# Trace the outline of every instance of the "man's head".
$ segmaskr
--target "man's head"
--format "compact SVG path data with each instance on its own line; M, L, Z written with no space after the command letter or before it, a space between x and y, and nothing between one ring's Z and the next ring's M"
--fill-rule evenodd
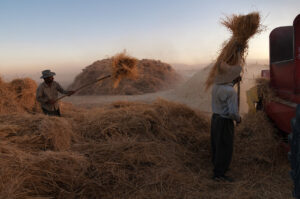
M50 84L53 82L54 78L53 76L56 75L53 71L52 73L51 70L45 70L41 72L43 73L42 74L41 78L44 79L45 83Z
M54 78L53 76L45 78L44 77L44 82L47 84L51 84L53 82Z
M223 67L224 69L223 73L220 73L216 75L215 79L215 83L217 84L234 83L234 84L240 81L241 81L241 74L242 70L241 66L236 65L230 66L232 65L227 65Z

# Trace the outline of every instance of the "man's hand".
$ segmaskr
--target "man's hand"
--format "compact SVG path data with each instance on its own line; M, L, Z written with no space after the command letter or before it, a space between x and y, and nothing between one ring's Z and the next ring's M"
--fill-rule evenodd
M51 99L46 102L47 104L51 104L52 105L56 103L56 100Z
M74 94L76 92L74 91L68 91L67 95L70 96Z

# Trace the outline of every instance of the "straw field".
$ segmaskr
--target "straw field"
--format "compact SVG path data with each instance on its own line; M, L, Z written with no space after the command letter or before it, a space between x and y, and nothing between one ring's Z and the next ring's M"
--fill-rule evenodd
M112 58L94 62L92 65L88 66L75 78L74 82L70 85L69 89L75 89L96 79L116 72L113 71L116 70L120 67L124 68L123 65L130 64L134 65L136 63L137 64L136 69L130 79L125 79L121 80L121 76L116 77L113 79L108 79L86 88L81 90L76 93L79 95L119 95L117 94L126 95L131 95L155 92L161 90L167 89L175 85L181 78L172 67L168 64L159 61L147 59L140 60L130 59L124 59L123 54L119 54Z
M62 107L62 117L53 117L45 116L37 112L27 112L20 108L18 112L3 112L0 117L0 198L130 198L258 198L291 198L292 185L288 174L289 166L285 154L278 150L278 142L274 134L275 129L263 113L250 114L245 116L241 125L236 128L234 156L229 174L236 180L232 183L211 181L212 171L212 166L210 158L210 150L209 119L200 112L192 109L185 105L159 99L152 103L132 102L121 101L91 109L80 109L64 103ZM5 92L0 99L9 99L14 92L11 86L9 92ZM11 101L21 107L20 101ZM2 81L6 86L10 84Z

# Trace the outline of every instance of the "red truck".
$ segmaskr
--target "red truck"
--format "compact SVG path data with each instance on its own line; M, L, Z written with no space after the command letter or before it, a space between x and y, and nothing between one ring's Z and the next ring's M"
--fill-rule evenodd
M265 104L264 109L267 114L279 129L287 135L287 134L291 133L291 119L295 117L296 105L300 103L300 14L295 18L292 26L277 27L270 33L269 40L269 51L270 71L262 71L262 75L270 73L270 86L276 94L277 98Z

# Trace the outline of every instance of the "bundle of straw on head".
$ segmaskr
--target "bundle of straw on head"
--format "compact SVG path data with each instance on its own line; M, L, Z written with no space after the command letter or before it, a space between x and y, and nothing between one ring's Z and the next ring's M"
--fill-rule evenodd
M224 69L220 68L222 61L230 65L241 65L245 62L245 58L247 54L248 46L248 41L253 35L262 31L262 27L260 23L260 16L258 12L254 12L246 15L236 15L228 16L220 22L233 34L229 41L225 42L217 59L216 62L210 72L208 77L206 81L206 90L212 85L217 74L220 74L224 72Z
M112 76L114 80L114 86L112 87L116 88L119 84L121 80L122 79L126 77L127 78L135 79L137 76L137 66L138 60L126 54L125 50L124 52L118 54L113 57L112 58L113 75Z

